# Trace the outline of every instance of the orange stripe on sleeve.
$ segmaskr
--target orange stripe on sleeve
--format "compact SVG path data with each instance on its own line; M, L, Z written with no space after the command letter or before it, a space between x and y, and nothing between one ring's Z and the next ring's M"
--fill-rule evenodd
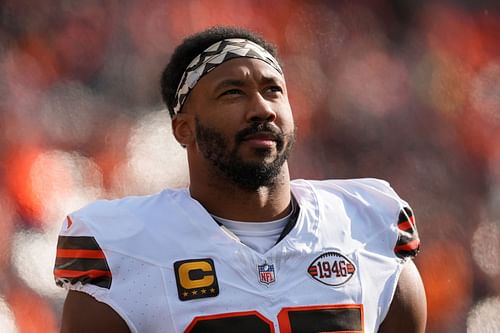
M410 230L415 228L415 224L409 221L405 221L398 224L398 228L401 230L405 231Z
M56 253L56 257L61 258L81 258L96 259L100 259L105 258L105 256L102 250L93 250L71 249L63 249L59 248Z
M396 252L403 251L412 251L418 248L420 244L420 242L419 238L408 243L396 246L394 249Z
M73 278L86 277L95 278L104 276L111 277L112 275L110 271L99 270L95 270L79 271L73 270L55 269L54 272L55 277L60 278Z

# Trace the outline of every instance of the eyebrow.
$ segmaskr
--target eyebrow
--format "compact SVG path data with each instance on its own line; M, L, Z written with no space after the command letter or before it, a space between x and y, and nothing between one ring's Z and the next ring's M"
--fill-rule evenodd
M217 91L223 88L228 87L242 87L246 85L246 84L245 80L237 79L225 79L220 82L214 87L214 91ZM273 83L275 84L279 84L280 80L273 76L263 76L260 83L265 85Z
M220 90L222 88L228 87L232 86L241 87L245 85L245 83L243 80L237 79L225 79L220 82L215 86L214 91Z

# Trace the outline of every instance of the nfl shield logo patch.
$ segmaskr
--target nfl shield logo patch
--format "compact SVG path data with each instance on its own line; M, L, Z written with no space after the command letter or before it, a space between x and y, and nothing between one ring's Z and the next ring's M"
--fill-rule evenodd
M269 264L265 263L262 265L258 265L259 281L261 283L267 285L269 285L275 282L275 275L274 264Z

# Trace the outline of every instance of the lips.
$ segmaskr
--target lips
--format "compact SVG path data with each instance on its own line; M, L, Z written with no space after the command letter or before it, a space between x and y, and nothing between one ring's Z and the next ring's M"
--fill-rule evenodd
M258 132L260 133L256 133L248 135L243 138L243 141L278 141L278 137L274 133L266 132Z
M259 149L266 149L266 150L276 146L277 144L277 138L274 134L265 132L267 133L258 133L250 135L244 137L243 142L251 146L252 147Z

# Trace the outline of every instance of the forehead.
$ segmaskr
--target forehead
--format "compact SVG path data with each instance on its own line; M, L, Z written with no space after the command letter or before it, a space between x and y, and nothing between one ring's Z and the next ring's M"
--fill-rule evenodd
M216 85L222 81L229 79L246 80L254 80L258 82L263 80L268 81L273 80L279 82L285 83L284 77L274 68L264 61L257 59L244 57L229 60L218 66L201 78L197 85L208 86Z

